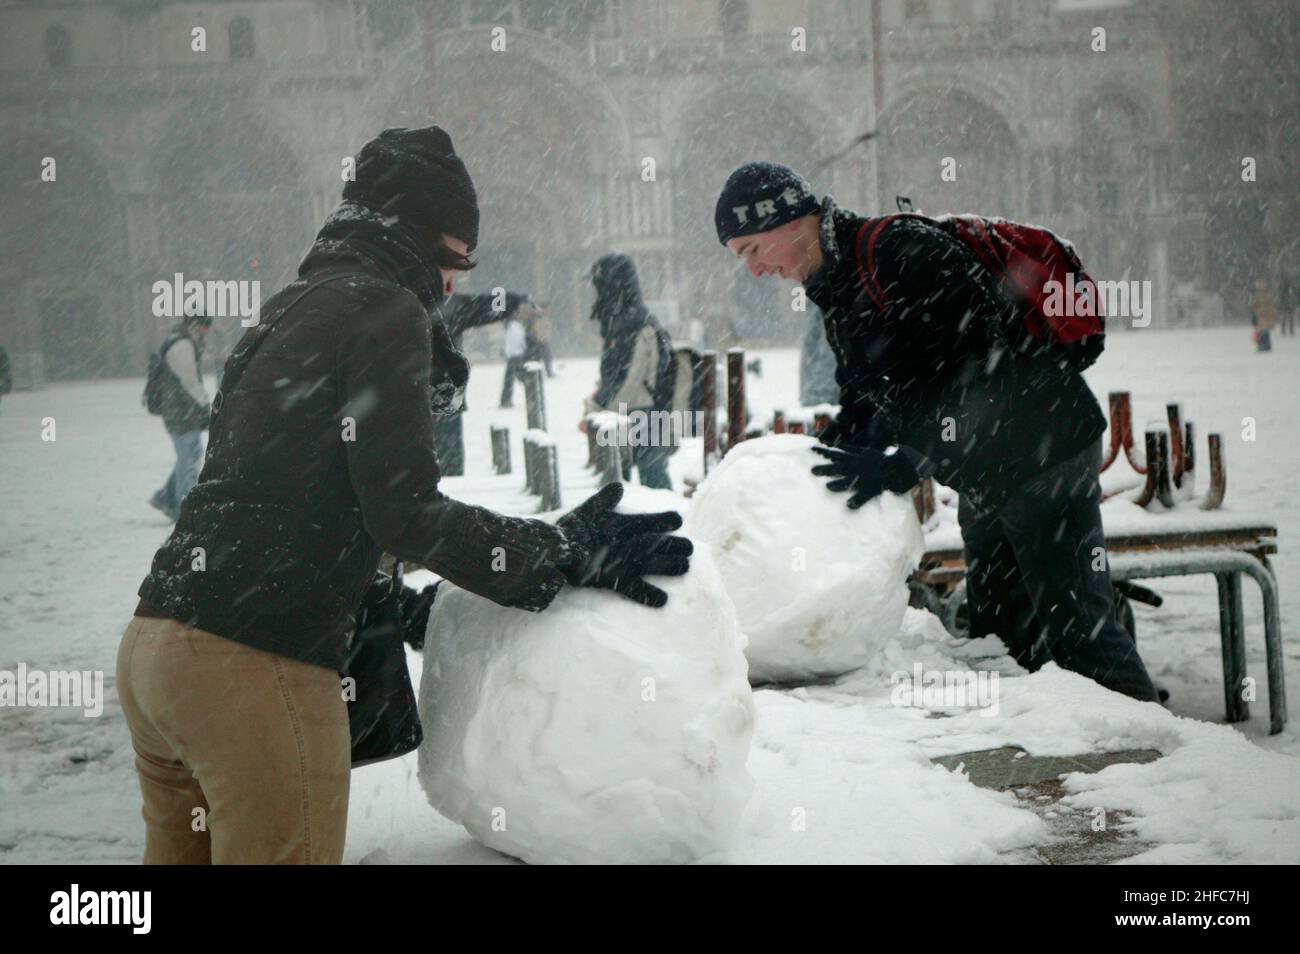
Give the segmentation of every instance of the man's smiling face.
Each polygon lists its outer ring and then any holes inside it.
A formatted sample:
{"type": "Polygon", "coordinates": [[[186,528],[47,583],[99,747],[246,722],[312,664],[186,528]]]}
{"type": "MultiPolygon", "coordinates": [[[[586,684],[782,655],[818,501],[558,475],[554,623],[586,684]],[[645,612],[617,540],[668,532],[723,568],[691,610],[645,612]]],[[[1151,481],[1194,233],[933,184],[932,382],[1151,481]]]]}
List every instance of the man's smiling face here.
{"type": "Polygon", "coordinates": [[[805,282],[821,264],[819,229],[820,216],[808,215],[763,232],[736,237],[727,241],[727,247],[743,261],[753,276],[778,275],[787,281],[805,282]]]}

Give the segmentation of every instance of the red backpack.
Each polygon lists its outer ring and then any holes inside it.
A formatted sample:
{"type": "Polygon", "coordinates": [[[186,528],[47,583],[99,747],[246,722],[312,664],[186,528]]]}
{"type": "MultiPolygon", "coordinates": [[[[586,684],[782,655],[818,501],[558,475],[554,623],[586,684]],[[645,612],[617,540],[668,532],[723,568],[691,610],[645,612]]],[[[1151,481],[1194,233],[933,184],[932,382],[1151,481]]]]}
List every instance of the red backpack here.
{"type": "Polygon", "coordinates": [[[1022,312],[1027,334],[1038,339],[1050,338],[1066,346],[1078,371],[1094,362],[1102,349],[1104,338],[1104,315],[1092,280],[1085,271],[1072,245],[1046,228],[976,215],[949,215],[934,219],[913,212],[902,212],[866,221],[857,234],[856,249],[860,280],[877,307],[885,308],[886,298],[875,272],[875,248],[880,235],[889,224],[900,218],[916,218],[929,222],[962,243],[1026,305],[1022,312]],[[1059,292],[1046,287],[1052,281],[1058,283],[1059,292]],[[1049,309],[1048,302],[1055,294],[1057,303],[1049,309]]]}

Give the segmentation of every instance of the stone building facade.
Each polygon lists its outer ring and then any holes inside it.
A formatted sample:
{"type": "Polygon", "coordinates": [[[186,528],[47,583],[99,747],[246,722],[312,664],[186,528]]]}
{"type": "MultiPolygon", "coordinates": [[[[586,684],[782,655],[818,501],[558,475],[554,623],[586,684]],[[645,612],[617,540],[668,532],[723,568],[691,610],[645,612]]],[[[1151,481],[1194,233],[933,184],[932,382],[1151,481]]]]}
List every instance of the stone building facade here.
{"type": "MultiPolygon", "coordinates": [[[[478,184],[483,215],[480,266],[462,286],[478,292],[501,284],[552,303],[556,351],[590,353],[595,347],[584,268],[611,248],[635,255],[648,297],[679,334],[716,345],[796,342],[805,322],[791,319],[789,287],[745,279],[713,235],[712,204],[729,170],[746,159],[771,157],[805,171],[817,189],[860,211],[889,210],[900,193],[927,212],[978,211],[1043,222],[1074,240],[1095,277],[1151,279],[1158,325],[1171,323],[1176,291],[1223,296],[1229,319],[1239,317],[1240,291],[1254,276],[1293,267],[1297,242],[1293,153],[1297,140],[1295,4],[1096,0],[239,0],[199,3],[152,0],[0,3],[0,184],[0,335],[22,383],[100,375],[139,375],[168,324],[150,311],[154,281],[185,278],[261,281],[263,299],[287,280],[340,191],[345,159],[381,127],[438,122],[450,131],[478,184]],[[1241,181],[1245,157],[1256,160],[1255,180],[1241,181]],[[1096,27],[1105,28],[1106,50],[1094,50],[1096,27]]],[[[216,324],[211,351],[218,361],[241,330],[232,318],[216,324]]]]}

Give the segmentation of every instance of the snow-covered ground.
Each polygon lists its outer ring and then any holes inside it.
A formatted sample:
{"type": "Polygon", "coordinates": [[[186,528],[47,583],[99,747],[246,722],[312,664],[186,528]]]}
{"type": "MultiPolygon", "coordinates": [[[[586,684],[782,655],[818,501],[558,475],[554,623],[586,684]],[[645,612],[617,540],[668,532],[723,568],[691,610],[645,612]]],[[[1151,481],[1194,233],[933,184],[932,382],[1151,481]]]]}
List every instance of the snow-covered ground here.
{"type": "MultiPolygon", "coordinates": [[[[1294,721],[1283,734],[1269,737],[1259,594],[1245,583],[1249,671],[1262,685],[1250,722],[1224,727],[1216,599],[1211,578],[1154,581],[1167,602],[1158,610],[1137,606],[1139,647],[1151,670],[1174,694],[1168,710],[1118,697],[1056,666],[1025,676],[987,640],[953,643],[927,615],[914,611],[875,663],[830,685],[755,692],[757,720],[749,767],[756,784],[736,845],[716,860],[738,862],[797,861],[964,862],[1025,860],[1049,835],[1046,823],[1010,795],[974,787],[964,776],[930,764],[932,756],[1017,744],[1036,756],[1134,748],[1159,748],[1165,759],[1069,777],[1068,808],[1127,812],[1136,835],[1154,847],[1131,860],[1145,862],[1299,861],[1300,857],[1300,737],[1294,721]],[[919,662],[928,668],[996,670],[1000,676],[997,715],[967,709],[941,713],[893,704],[890,674],[919,662]]],[[[140,380],[74,384],[7,396],[0,410],[0,669],[102,670],[108,698],[100,717],[58,708],[0,708],[0,860],[11,862],[127,862],[139,859],[144,836],[129,741],[112,686],[116,648],[152,554],[169,527],[144,501],[166,476],[173,453],[160,425],[139,406],[140,380]],[[54,418],[56,441],[41,440],[46,418],[54,418]]],[[[1293,427],[1300,396],[1300,342],[1278,337],[1271,355],[1256,355],[1244,330],[1118,333],[1088,380],[1103,400],[1109,388],[1132,390],[1136,430],[1174,399],[1197,426],[1200,461],[1208,432],[1224,434],[1228,473],[1227,511],[1262,516],[1279,527],[1279,575],[1289,696],[1300,701],[1300,660],[1294,633],[1300,610],[1300,440],[1293,427]],[[1245,418],[1254,419],[1255,441],[1242,440],[1245,418]]],[[[432,810],[416,778],[416,756],[354,771],[346,861],[506,862],[432,810]]],[[[518,467],[525,412],[494,408],[502,367],[482,364],[471,378],[466,436],[469,475],[446,481],[449,494],[519,513],[536,501],[518,492],[523,476],[489,477],[489,423],[509,424],[518,467]]],[[[566,509],[595,489],[596,479],[581,469],[587,446],[575,423],[596,372],[594,359],[560,362],[560,377],[547,384],[552,432],[558,437],[566,509]]],[[[794,350],[765,351],[755,404],[792,407],[797,388],[794,350]]],[[[683,450],[671,464],[675,478],[699,469],[683,450]]]]}

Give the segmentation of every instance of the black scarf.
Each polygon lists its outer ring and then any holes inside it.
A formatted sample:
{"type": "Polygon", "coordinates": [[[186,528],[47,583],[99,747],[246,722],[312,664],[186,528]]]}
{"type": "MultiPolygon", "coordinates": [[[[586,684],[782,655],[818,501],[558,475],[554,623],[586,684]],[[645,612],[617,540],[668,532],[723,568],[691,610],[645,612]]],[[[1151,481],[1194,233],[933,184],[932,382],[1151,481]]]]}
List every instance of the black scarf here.
{"type": "Polygon", "coordinates": [[[442,277],[426,242],[399,222],[356,202],[343,201],[323,224],[311,249],[299,268],[300,278],[321,270],[354,268],[390,279],[415,294],[428,313],[431,321],[432,361],[432,408],[436,417],[451,416],[462,407],[469,368],[468,363],[449,335],[441,310],[444,301],[442,277]]]}

